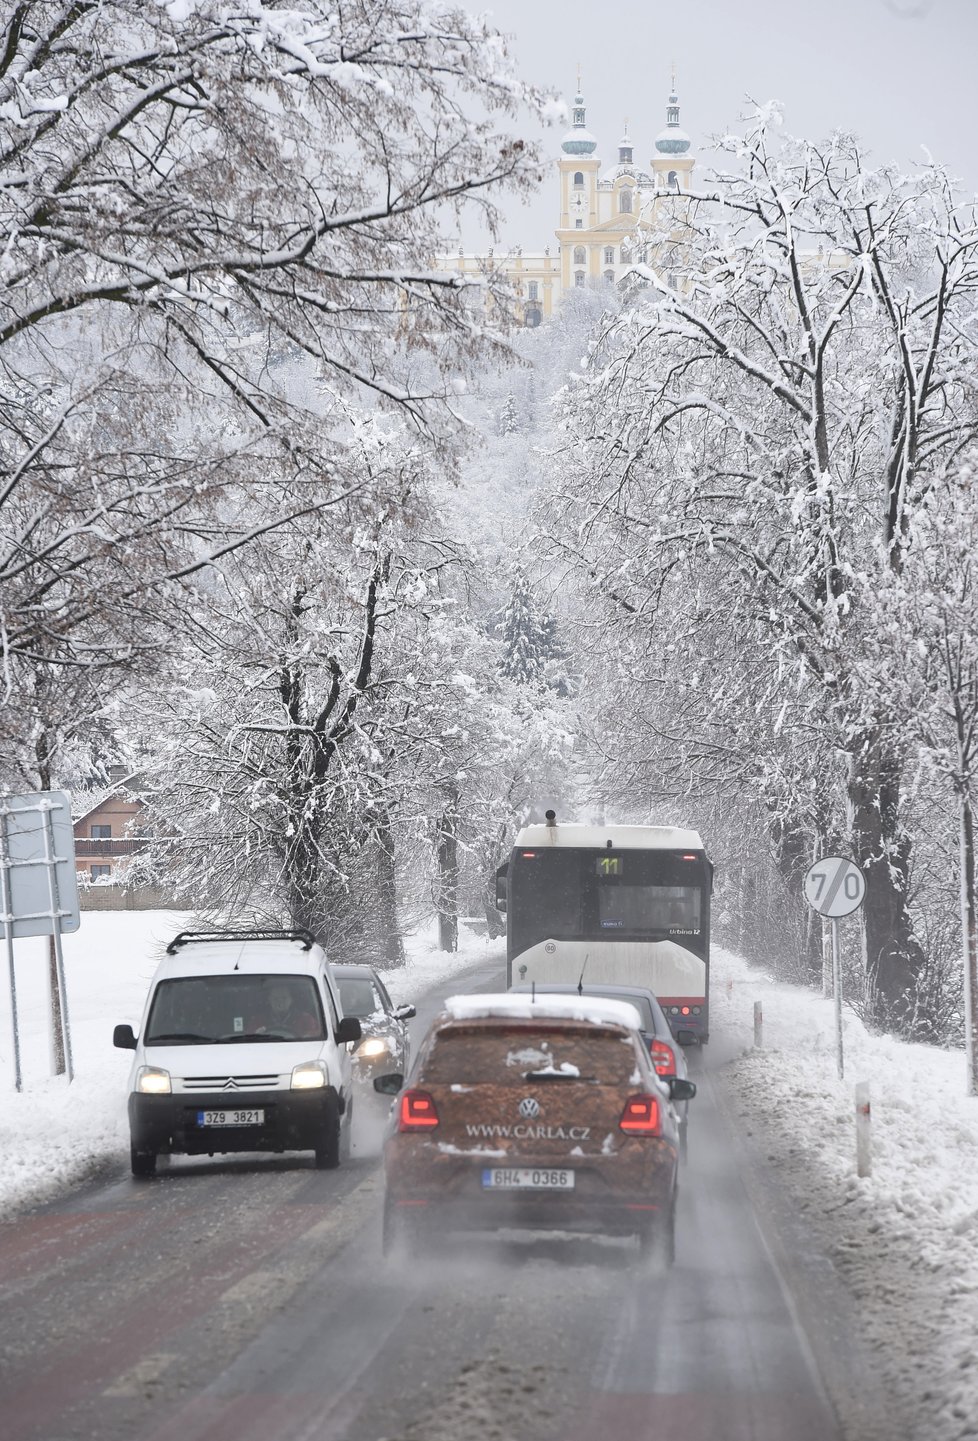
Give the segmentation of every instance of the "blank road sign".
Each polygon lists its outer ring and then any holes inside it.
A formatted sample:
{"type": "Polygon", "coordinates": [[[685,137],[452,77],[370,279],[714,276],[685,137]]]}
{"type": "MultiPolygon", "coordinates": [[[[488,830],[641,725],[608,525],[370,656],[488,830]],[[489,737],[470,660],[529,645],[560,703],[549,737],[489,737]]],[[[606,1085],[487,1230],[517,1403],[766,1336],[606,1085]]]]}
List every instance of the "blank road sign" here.
{"type": "Polygon", "coordinates": [[[866,886],[864,874],[853,861],[845,857],[829,856],[813,864],[806,873],[804,884],[804,895],[809,904],[821,915],[828,918],[839,918],[847,915],[859,908],[864,898],[866,886]]]}
{"type": "Polygon", "coordinates": [[[80,918],[70,798],[63,790],[19,795],[0,796],[0,939],[36,936],[78,930],[80,918]]]}

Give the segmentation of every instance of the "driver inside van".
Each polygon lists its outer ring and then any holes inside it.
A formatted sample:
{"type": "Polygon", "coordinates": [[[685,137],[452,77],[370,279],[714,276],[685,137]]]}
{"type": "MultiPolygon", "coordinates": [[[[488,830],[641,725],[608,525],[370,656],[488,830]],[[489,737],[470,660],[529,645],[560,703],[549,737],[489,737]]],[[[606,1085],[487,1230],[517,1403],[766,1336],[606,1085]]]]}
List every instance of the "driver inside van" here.
{"type": "Polygon", "coordinates": [[[300,1038],[315,1037],[319,1032],[319,1024],[310,1011],[296,1006],[292,990],[286,983],[276,983],[269,987],[266,995],[267,1011],[261,1018],[255,1018],[255,1023],[249,1024],[248,1029],[252,1034],[269,1034],[300,1038]]]}

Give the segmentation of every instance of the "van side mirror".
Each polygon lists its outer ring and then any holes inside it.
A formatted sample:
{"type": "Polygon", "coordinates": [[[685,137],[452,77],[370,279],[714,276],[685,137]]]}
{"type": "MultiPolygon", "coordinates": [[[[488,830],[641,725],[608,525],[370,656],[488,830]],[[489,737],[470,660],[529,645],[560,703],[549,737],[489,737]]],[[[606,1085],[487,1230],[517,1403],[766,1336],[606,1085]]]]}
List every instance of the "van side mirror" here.
{"type": "Polygon", "coordinates": [[[416,1007],[412,1004],[406,1004],[397,1007],[393,1012],[394,1018],[400,1021],[404,1021],[416,1017],[416,1007]]]}
{"type": "Polygon", "coordinates": [[[338,1044],[349,1043],[359,1041],[362,1036],[362,1028],[359,1018],[343,1016],[338,1022],[335,1038],[338,1044]]]}
{"type": "Polygon", "coordinates": [[[132,1050],[136,1050],[137,1042],[131,1026],[127,1024],[119,1024],[114,1027],[113,1036],[113,1045],[117,1048],[132,1050]]]}

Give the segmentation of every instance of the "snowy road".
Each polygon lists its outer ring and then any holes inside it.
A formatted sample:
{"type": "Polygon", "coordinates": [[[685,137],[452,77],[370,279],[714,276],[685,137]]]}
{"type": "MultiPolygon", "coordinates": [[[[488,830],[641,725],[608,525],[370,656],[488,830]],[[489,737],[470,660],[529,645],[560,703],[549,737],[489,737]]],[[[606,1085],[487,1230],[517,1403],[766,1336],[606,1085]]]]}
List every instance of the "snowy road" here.
{"type": "MultiPolygon", "coordinates": [[[[81,1434],[114,1441],[379,1441],[590,1441],[621,1434],[631,1441],[824,1441],[871,1436],[866,1416],[839,1430],[771,1251],[761,1236],[723,1095],[723,1046],[710,1047],[690,1125],[690,1162],[683,1172],[677,1265],[655,1284],[637,1277],[630,1243],[501,1240],[449,1244],[434,1265],[394,1267],[379,1260],[381,1173],[364,1157],[335,1173],[317,1173],[304,1161],[176,1161],[149,1185],[119,1177],[80,1189],[0,1230],[0,1289],[4,1342],[0,1396],[6,1441],[56,1441],[81,1434]]],[[[858,1356],[835,1357],[832,1394],[860,1389],[858,1356]]],[[[502,983],[497,969],[487,965],[450,989],[494,989],[502,983]]],[[[792,1264],[793,1285],[809,1291],[818,1256],[792,1264]]],[[[807,1311],[832,1311],[834,1297],[805,1295],[807,1311]]],[[[419,1007],[422,1027],[434,1003],[419,1007]]]]}

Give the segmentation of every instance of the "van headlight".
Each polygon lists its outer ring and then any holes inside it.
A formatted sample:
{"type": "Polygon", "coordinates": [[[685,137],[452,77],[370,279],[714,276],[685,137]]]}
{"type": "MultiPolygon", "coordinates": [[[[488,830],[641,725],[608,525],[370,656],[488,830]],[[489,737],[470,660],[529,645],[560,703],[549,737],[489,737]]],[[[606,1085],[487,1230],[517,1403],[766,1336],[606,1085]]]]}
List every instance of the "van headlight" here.
{"type": "Polygon", "coordinates": [[[321,1061],[301,1063],[293,1068],[291,1078],[291,1089],[322,1089],[327,1085],[327,1074],[325,1064],[321,1061]]]}
{"type": "Polygon", "coordinates": [[[135,1085],[136,1091],[140,1093],[161,1095],[170,1094],[172,1089],[170,1074],[166,1069],[144,1065],[137,1070],[135,1085]]]}

